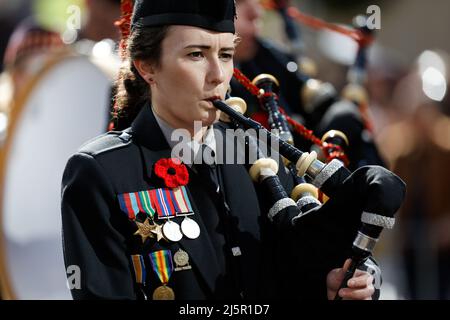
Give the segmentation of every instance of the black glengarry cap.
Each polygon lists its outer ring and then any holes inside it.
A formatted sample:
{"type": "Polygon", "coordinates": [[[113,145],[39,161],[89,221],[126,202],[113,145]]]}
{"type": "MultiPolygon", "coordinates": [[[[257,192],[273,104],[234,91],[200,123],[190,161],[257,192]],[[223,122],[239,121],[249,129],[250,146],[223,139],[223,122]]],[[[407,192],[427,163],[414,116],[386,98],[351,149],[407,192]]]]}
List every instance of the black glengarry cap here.
{"type": "Polygon", "coordinates": [[[137,27],[152,27],[168,25],[185,25],[198,27],[214,31],[235,33],[234,20],[236,16],[235,0],[136,0],[134,7],[131,25],[133,29],[137,27]]]}

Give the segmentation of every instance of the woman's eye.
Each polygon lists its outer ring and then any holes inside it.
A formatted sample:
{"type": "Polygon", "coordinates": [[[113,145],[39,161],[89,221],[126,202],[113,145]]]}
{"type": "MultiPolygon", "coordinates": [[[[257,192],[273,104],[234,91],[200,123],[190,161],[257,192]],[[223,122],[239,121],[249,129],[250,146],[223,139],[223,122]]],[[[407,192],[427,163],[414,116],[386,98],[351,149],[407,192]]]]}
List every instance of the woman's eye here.
{"type": "Polygon", "coordinates": [[[232,59],[233,57],[233,55],[229,53],[222,53],[220,56],[221,59],[225,61],[228,61],[232,59]]]}
{"type": "Polygon", "coordinates": [[[203,53],[200,51],[195,52],[189,53],[189,56],[195,58],[200,58],[204,57],[203,53]]]}

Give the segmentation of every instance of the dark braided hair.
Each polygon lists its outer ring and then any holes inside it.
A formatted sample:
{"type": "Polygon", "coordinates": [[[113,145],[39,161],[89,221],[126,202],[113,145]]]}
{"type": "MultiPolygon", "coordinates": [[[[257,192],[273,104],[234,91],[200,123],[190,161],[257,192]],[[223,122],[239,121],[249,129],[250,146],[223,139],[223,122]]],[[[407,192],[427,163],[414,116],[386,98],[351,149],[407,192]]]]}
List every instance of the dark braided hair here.
{"type": "Polygon", "coordinates": [[[116,85],[115,105],[112,113],[114,129],[119,130],[127,128],[138,114],[144,103],[150,99],[151,93],[147,82],[141,76],[132,63],[136,60],[143,60],[151,64],[156,67],[160,66],[162,47],[162,42],[167,33],[169,26],[144,28],[138,27],[131,32],[127,45],[126,57],[120,70],[116,85]]]}

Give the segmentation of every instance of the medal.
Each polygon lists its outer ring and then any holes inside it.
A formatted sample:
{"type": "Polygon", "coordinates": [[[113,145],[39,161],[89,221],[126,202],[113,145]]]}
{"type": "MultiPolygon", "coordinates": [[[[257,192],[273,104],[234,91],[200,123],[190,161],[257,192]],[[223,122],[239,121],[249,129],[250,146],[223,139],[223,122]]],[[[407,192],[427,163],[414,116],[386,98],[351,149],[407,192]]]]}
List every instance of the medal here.
{"type": "Polygon", "coordinates": [[[180,249],[174,254],[173,259],[174,261],[176,266],[174,270],[176,271],[187,270],[191,269],[191,267],[189,264],[189,256],[186,251],[180,249]]]}
{"type": "Polygon", "coordinates": [[[191,239],[195,239],[199,237],[200,233],[200,228],[196,221],[186,216],[182,222],[181,225],[181,230],[184,235],[188,238],[191,239]]]}
{"type": "Polygon", "coordinates": [[[163,188],[150,190],[149,195],[150,201],[152,205],[156,210],[158,219],[167,219],[162,228],[162,232],[164,237],[172,242],[176,242],[182,239],[183,235],[190,239],[195,239],[199,237],[200,233],[200,228],[196,221],[185,216],[193,214],[193,210],[185,187],[181,186],[173,189],[163,188]],[[178,224],[171,220],[171,218],[184,215],[185,217],[182,222],[181,227],[178,224]]]}
{"type": "Polygon", "coordinates": [[[235,246],[237,247],[232,247],[232,252],[233,256],[238,257],[236,256],[241,256],[242,254],[241,250],[239,246],[235,246]]]}
{"type": "Polygon", "coordinates": [[[154,230],[155,226],[150,224],[150,221],[147,217],[146,219],[143,223],[136,221],[136,226],[137,224],[138,230],[133,234],[136,235],[140,235],[143,243],[145,242],[147,238],[154,238],[154,234],[152,231],[154,230]]]}
{"type": "Polygon", "coordinates": [[[183,235],[180,230],[180,226],[176,223],[170,220],[168,220],[163,226],[162,230],[164,237],[171,241],[176,242],[180,241],[182,239],[183,235]]]}
{"type": "Polygon", "coordinates": [[[155,227],[150,231],[155,235],[158,242],[162,239],[164,239],[164,237],[162,231],[162,226],[155,223],[155,227]]]}
{"type": "Polygon", "coordinates": [[[162,286],[159,286],[153,293],[153,300],[174,300],[175,296],[174,292],[171,288],[167,286],[171,275],[173,271],[172,255],[170,250],[160,250],[155,252],[151,252],[149,255],[150,260],[154,271],[158,277],[162,284],[162,286]]]}
{"type": "Polygon", "coordinates": [[[166,285],[162,285],[154,290],[153,295],[153,300],[173,300],[175,299],[175,295],[173,290],[169,287],[166,285]]]}

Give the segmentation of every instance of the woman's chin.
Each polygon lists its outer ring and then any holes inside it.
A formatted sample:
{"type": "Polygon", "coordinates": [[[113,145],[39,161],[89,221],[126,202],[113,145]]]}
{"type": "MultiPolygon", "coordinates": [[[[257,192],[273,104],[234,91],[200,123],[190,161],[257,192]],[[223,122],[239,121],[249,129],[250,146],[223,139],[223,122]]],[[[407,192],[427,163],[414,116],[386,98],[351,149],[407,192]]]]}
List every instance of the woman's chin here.
{"type": "Polygon", "coordinates": [[[208,127],[214,124],[217,121],[214,119],[206,119],[202,121],[202,127],[208,127]]]}

